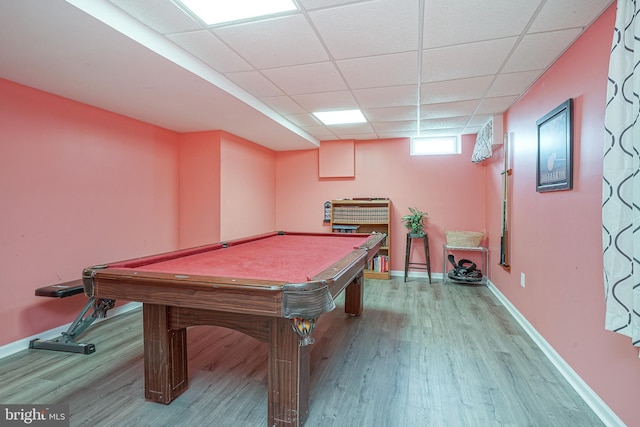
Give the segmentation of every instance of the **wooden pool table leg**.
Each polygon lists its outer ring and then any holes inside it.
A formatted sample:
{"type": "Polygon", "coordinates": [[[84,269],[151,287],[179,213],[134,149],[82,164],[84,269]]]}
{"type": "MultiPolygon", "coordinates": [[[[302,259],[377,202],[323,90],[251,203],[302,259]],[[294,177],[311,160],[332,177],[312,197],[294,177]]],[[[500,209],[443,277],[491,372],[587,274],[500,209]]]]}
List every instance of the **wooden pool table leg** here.
{"type": "Polygon", "coordinates": [[[291,330],[290,319],[282,318],[272,318],[270,328],[270,337],[268,383],[268,426],[282,427],[286,426],[297,427],[302,426],[308,415],[309,406],[310,366],[309,350],[311,346],[300,346],[298,336],[291,330]]]}
{"type": "Polygon", "coordinates": [[[364,284],[364,277],[361,272],[360,275],[355,278],[353,282],[346,287],[345,292],[345,313],[357,316],[361,315],[363,311],[363,300],[364,294],[363,290],[364,284]]]}
{"type": "Polygon", "coordinates": [[[186,328],[171,329],[169,323],[169,306],[150,304],[143,304],[144,357],[145,395],[146,400],[168,404],[188,388],[187,350],[186,328]]]}

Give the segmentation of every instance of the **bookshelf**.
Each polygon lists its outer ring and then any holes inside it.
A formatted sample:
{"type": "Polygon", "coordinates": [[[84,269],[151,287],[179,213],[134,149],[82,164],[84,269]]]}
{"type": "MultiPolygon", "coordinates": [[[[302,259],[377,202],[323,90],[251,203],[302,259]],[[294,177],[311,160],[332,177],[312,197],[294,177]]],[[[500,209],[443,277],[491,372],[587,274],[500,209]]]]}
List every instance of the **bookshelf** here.
{"type": "Polygon", "coordinates": [[[368,268],[364,273],[367,278],[390,279],[390,247],[391,237],[390,233],[391,203],[389,199],[355,200],[350,199],[346,200],[331,200],[331,227],[333,232],[385,233],[387,236],[378,254],[370,264],[368,268]]]}

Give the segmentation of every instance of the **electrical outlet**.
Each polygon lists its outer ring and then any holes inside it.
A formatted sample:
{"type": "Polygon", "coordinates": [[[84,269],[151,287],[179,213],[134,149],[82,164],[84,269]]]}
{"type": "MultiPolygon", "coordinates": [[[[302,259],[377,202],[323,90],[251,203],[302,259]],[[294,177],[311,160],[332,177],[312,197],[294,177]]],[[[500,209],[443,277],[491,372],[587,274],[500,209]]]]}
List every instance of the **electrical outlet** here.
{"type": "Polygon", "coordinates": [[[525,288],[525,275],[522,271],[521,274],[521,279],[520,283],[521,287],[525,288]]]}

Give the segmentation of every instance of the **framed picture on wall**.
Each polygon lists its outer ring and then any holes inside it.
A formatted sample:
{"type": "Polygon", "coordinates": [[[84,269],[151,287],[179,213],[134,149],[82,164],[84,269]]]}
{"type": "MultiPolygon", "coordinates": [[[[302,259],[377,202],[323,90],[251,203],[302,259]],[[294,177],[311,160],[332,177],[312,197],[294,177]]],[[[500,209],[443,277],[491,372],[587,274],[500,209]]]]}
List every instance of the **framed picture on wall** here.
{"type": "Polygon", "coordinates": [[[573,134],[572,99],[568,99],[536,122],[538,143],[536,192],[544,192],[572,189],[573,140],[573,134]]]}

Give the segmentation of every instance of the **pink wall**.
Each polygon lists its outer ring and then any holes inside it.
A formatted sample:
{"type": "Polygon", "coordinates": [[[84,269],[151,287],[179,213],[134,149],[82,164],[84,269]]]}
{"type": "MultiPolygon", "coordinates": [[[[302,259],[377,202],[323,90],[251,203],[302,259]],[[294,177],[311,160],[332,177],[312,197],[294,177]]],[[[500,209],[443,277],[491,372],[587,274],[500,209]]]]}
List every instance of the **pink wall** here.
{"type": "Polygon", "coordinates": [[[190,247],[272,231],[275,229],[275,152],[223,131],[213,131],[186,134],[180,135],[180,218],[179,223],[180,247],[190,247]]]}
{"type": "MultiPolygon", "coordinates": [[[[604,301],[601,234],[601,191],[604,130],[604,109],[606,96],[608,61],[615,19],[615,4],[566,52],[508,112],[506,129],[512,138],[512,213],[511,217],[512,251],[511,273],[495,267],[492,280],[500,290],[602,399],[629,425],[640,425],[637,415],[637,398],[640,393],[640,365],[637,348],[632,347],[629,339],[604,330],[604,301]],[[568,98],[574,99],[574,190],[551,193],[535,193],[535,161],[537,149],[536,121],[568,98]],[[526,288],[520,286],[520,273],[525,273],[526,288]]],[[[499,157],[489,166],[488,193],[488,227],[494,235],[499,235],[500,170],[503,166],[499,157]]],[[[491,241],[492,253],[499,253],[499,238],[491,241]]]]}
{"type": "Polygon", "coordinates": [[[0,288],[2,292],[0,303],[0,345],[71,322],[86,300],[80,296],[59,300],[34,296],[34,289],[50,284],[80,278],[83,266],[173,249],[177,243],[177,134],[0,79],[0,121],[2,154],[0,158],[0,198],[2,202],[0,237],[0,288]]]}
{"type": "MultiPolygon", "coordinates": [[[[428,213],[427,230],[429,234],[432,268],[434,272],[442,272],[442,245],[444,241],[444,229],[483,230],[485,226],[485,167],[470,163],[475,136],[464,136],[463,141],[463,153],[459,155],[433,156],[409,156],[409,139],[356,141],[356,178],[318,178],[318,150],[285,152],[277,153],[276,180],[277,184],[276,205],[277,228],[294,231],[331,231],[328,225],[323,223],[323,202],[333,199],[360,197],[389,197],[392,203],[392,270],[403,270],[406,232],[400,218],[409,212],[408,207],[416,207],[428,213]]],[[[417,251],[415,261],[420,261],[424,254],[417,251]]]]}
{"type": "Polygon", "coordinates": [[[355,140],[335,140],[333,141],[322,141],[319,150],[319,171],[318,176],[321,178],[355,178],[355,140]]]}
{"type": "Polygon", "coordinates": [[[179,156],[179,174],[179,247],[184,248],[197,246],[220,241],[220,169],[220,131],[190,133],[180,135],[179,156]]]}
{"type": "Polygon", "coordinates": [[[274,231],[276,227],[276,212],[274,204],[276,193],[275,179],[276,153],[229,133],[221,132],[220,221],[220,240],[226,240],[274,231]]]}

